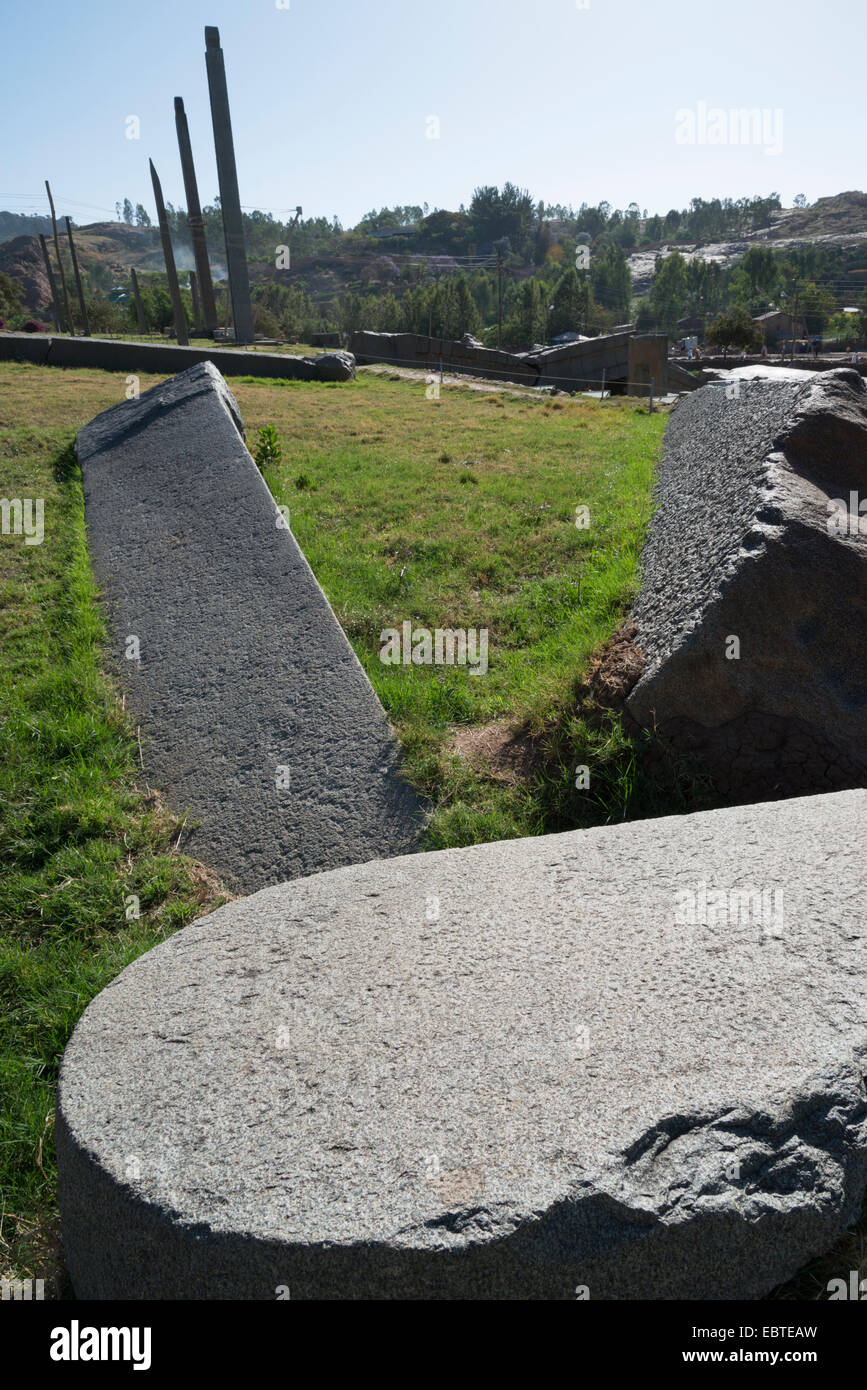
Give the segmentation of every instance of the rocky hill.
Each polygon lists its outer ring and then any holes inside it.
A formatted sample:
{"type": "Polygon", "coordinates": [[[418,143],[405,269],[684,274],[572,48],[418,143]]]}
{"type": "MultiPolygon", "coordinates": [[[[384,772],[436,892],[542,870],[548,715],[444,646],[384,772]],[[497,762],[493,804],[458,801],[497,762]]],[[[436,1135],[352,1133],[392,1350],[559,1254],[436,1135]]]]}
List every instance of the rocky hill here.
{"type": "Polygon", "coordinates": [[[778,251],[799,248],[818,243],[835,244],[843,247],[854,246],[867,241],[867,194],[857,191],[850,191],[831,197],[820,199],[810,207],[799,209],[788,209],[773,215],[770,225],[733,240],[709,243],[684,242],[668,243],[634,252],[627,259],[633,279],[633,292],[638,296],[647,294],[651,288],[657,255],[666,255],[677,249],[688,261],[696,257],[717,262],[724,267],[736,262],[753,246],[767,245],[778,251]]]}
{"type": "MultiPolygon", "coordinates": [[[[76,249],[81,267],[89,284],[104,289],[113,283],[127,280],[131,266],[141,272],[163,272],[164,265],[158,229],[133,226],[114,222],[101,222],[73,228],[76,249]]],[[[38,314],[47,314],[50,304],[50,291],[37,235],[20,235],[0,243],[0,270],[21,283],[27,309],[38,314]]],[[[182,273],[195,268],[191,244],[173,236],[173,246],[177,267],[182,273]]],[[[219,258],[211,256],[212,268],[217,279],[225,277],[225,268],[219,258]]],[[[61,238],[65,267],[69,269],[66,235],[62,231],[61,238]]],[[[47,237],[51,237],[51,218],[47,222],[47,237]]]]}

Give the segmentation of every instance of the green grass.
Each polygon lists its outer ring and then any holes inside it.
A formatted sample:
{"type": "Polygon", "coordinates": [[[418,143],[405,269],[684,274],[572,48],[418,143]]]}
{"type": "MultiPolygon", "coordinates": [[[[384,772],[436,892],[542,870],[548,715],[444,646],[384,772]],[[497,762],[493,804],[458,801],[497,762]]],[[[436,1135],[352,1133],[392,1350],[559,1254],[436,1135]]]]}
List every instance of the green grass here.
{"type": "MultiPolygon", "coordinates": [[[[281,458],[265,475],[403,740],[408,774],[432,801],[428,847],[449,846],[697,808],[714,799],[683,762],[661,755],[648,736],[629,738],[616,716],[595,705],[584,684],[589,661],[629,611],[665,421],[632,401],[544,400],[446,386],[439,402],[426,399],[425,384],[372,373],[344,386],[233,379],[252,449],[260,428],[275,427],[281,458]],[[408,621],[418,628],[488,628],[490,671],[475,677],[463,668],[387,667],[379,659],[381,631],[408,621]],[[501,729],[517,730],[529,759],[515,775],[498,758],[457,757],[453,740],[501,729]],[[574,526],[578,505],[590,507],[590,529],[574,526]],[[575,769],[589,767],[590,788],[576,789],[575,769]]],[[[55,1172],[51,1131],[58,1060],[82,1008],[131,960],[226,897],[215,878],[173,851],[179,825],[140,784],[137,736],[102,669],[103,625],[86,549],[81,481],[70,445],[77,427],[125,398],[126,375],[7,364],[0,365],[0,496],[45,498],[45,543],[26,547],[21,537],[0,536],[0,1276],[47,1277],[56,1244],[55,1172]],[[126,919],[130,897],[139,898],[141,918],[126,919]]],[[[863,1262],[863,1228],[777,1296],[821,1297],[826,1280],[863,1262]]],[[[161,378],[141,374],[142,390],[161,378]]]]}
{"type": "Polygon", "coordinates": [[[447,387],[438,401],[429,400],[423,383],[364,374],[352,388],[241,380],[235,382],[251,442],[261,427],[275,427],[281,444],[281,461],[263,472],[280,504],[401,738],[411,778],[435,805],[427,842],[433,849],[709,805],[708,789],[698,784],[681,760],[662,760],[648,739],[627,740],[617,719],[582,707],[579,688],[590,656],[622,622],[634,592],[638,557],[651,510],[651,487],[666,420],[633,400],[543,399],[447,387]],[[489,670],[483,677],[458,667],[383,665],[380,634],[407,621],[415,628],[488,630],[489,670]],[[499,722],[524,734],[537,755],[533,776],[518,783],[450,752],[457,730],[499,722]],[[590,767],[590,788],[576,788],[576,767],[590,767]],[[576,527],[576,507],[589,506],[590,528],[576,527]]]}
{"type": "Polygon", "coordinates": [[[0,1041],[0,1273],[44,1275],[45,1229],[54,1214],[54,1160],[51,1136],[57,1064],[73,1026],[87,1002],[131,960],[221,900],[217,880],[173,851],[178,825],[138,783],[138,740],[101,668],[103,631],[86,550],[81,486],[68,428],[9,427],[6,396],[0,407],[1,495],[45,499],[45,539],[41,545],[25,545],[22,536],[0,536],[0,1041]]]}

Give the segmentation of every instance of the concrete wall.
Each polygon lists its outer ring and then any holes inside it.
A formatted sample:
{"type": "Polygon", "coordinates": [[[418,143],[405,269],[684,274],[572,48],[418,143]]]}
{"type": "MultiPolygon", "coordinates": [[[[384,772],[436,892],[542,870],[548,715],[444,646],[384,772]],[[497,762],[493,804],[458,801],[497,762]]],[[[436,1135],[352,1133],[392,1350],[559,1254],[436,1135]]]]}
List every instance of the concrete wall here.
{"type": "Polygon", "coordinates": [[[669,386],[668,355],[668,336],[664,334],[633,335],[628,344],[628,395],[649,396],[651,380],[655,396],[666,394],[669,386]]]}
{"type": "Polygon", "coordinates": [[[394,334],[360,331],[351,335],[350,350],[361,363],[384,363],[438,372],[442,360],[443,369],[452,372],[466,372],[481,377],[521,382],[532,385],[539,384],[540,369],[524,357],[495,349],[466,346],[461,342],[406,333],[394,334]]]}
{"type": "Polygon", "coordinates": [[[530,355],[529,360],[537,364],[540,371],[540,385],[556,387],[565,390],[597,390],[602,387],[603,373],[606,383],[626,380],[628,368],[628,346],[632,335],[630,329],[619,333],[609,334],[579,342],[568,343],[555,348],[547,348],[530,355]]]}
{"type": "Polygon", "coordinates": [[[607,382],[626,379],[628,366],[628,345],[632,335],[630,329],[618,333],[523,354],[510,353],[489,348],[466,346],[462,342],[408,334],[390,334],[361,331],[352,335],[350,348],[359,362],[378,362],[438,372],[441,361],[444,371],[470,373],[476,376],[537,386],[548,386],[568,391],[599,389],[604,371],[607,382]]]}

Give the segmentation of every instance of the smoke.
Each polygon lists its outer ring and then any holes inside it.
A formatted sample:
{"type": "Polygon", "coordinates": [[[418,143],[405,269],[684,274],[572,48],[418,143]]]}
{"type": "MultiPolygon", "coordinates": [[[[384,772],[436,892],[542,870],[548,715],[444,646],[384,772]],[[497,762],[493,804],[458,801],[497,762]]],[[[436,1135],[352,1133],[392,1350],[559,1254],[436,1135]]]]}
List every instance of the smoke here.
{"type": "MultiPolygon", "coordinates": [[[[177,271],[187,273],[196,269],[195,260],[191,242],[178,241],[173,238],[172,244],[177,271]]],[[[209,262],[213,279],[218,280],[223,280],[228,278],[227,270],[224,264],[209,254],[209,262]]]]}

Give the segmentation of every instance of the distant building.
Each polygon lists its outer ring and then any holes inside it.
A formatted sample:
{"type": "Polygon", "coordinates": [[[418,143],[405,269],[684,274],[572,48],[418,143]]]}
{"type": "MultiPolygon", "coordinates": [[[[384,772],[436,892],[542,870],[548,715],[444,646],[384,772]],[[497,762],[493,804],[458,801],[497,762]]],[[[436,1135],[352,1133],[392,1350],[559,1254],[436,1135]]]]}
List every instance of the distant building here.
{"type": "MultiPolygon", "coordinates": [[[[779,339],[793,337],[793,317],[790,313],[783,311],[772,311],[755,317],[752,321],[762,329],[766,345],[770,347],[775,346],[779,339]]],[[[795,327],[794,337],[802,336],[804,326],[799,322],[795,327]]]]}

